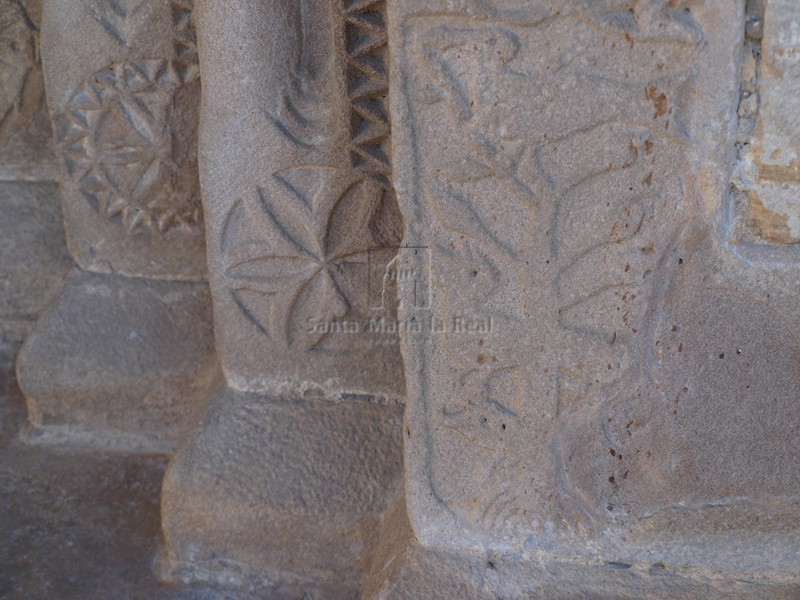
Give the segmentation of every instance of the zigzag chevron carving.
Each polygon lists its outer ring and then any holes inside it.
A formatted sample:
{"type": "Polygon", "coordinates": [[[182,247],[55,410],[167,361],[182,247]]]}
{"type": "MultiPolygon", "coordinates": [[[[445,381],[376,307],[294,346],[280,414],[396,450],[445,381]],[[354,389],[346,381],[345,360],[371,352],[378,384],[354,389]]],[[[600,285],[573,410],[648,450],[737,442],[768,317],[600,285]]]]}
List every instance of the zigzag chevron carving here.
{"type": "Polygon", "coordinates": [[[345,0],[347,57],[348,67],[348,91],[351,103],[351,125],[352,139],[350,151],[353,166],[372,177],[383,185],[389,188],[391,171],[390,154],[390,128],[387,103],[389,86],[387,60],[388,51],[385,18],[385,0],[345,0]]]}

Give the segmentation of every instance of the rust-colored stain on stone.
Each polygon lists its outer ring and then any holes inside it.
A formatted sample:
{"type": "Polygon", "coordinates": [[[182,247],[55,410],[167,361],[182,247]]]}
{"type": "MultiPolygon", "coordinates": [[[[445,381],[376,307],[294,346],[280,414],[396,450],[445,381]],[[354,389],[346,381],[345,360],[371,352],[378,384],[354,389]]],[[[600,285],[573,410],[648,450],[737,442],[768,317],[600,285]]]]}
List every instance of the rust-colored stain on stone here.
{"type": "Polygon", "coordinates": [[[656,108],[656,117],[660,117],[667,113],[669,107],[669,103],[667,97],[663,92],[659,94],[656,86],[650,86],[646,92],[647,99],[653,101],[656,108]]]}
{"type": "Polygon", "coordinates": [[[755,191],[749,191],[748,196],[749,200],[748,207],[749,215],[745,220],[745,225],[757,237],[770,243],[785,245],[793,245],[800,244],[800,240],[794,240],[788,222],[788,216],[779,214],[766,207],[755,191]]]}

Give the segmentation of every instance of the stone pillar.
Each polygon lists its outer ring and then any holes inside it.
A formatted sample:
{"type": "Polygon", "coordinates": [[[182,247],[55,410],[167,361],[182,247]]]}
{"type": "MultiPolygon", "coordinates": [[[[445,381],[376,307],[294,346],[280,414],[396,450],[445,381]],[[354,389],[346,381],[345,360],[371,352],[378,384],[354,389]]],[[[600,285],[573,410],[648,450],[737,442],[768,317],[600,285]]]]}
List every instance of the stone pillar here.
{"type": "Polygon", "coordinates": [[[196,144],[200,88],[191,1],[45,0],[41,31],[44,74],[57,151],[63,164],[60,181],[68,248],[79,267],[66,279],[63,290],[28,341],[17,365],[36,438],[77,439],[120,446],[164,449],[173,446],[188,405],[210,381],[215,370],[207,285],[202,283],[206,270],[202,213],[196,162],[196,144]]]}
{"type": "Polygon", "coordinates": [[[600,597],[786,597],[779,584],[797,580],[800,435],[796,262],[757,267],[740,261],[720,233],[719,222],[727,212],[745,2],[702,1],[592,2],[469,0],[400,0],[390,4],[394,182],[406,221],[405,245],[429,249],[407,257],[409,268],[430,274],[430,306],[403,299],[400,322],[428,323],[402,334],[408,392],[405,422],[407,526],[401,511],[388,523],[367,598],[568,598],[596,594],[600,597]]]}
{"type": "Polygon", "coordinates": [[[324,597],[352,597],[364,579],[383,509],[401,474],[401,398],[404,387],[398,343],[392,263],[400,242],[402,223],[391,184],[385,12],[383,1],[323,0],[242,1],[204,0],[197,2],[198,34],[203,82],[200,159],[217,347],[225,379],[179,450],[165,478],[162,507],[165,577],[174,580],[210,579],[252,581],[259,574],[280,585],[325,585],[324,597]]]}
{"type": "Polygon", "coordinates": [[[306,0],[302,2],[245,3],[235,9],[220,2],[198,2],[200,39],[203,51],[204,97],[201,145],[202,180],[208,225],[210,277],[215,303],[220,360],[228,381],[235,389],[272,392],[306,383],[333,392],[359,392],[397,396],[402,390],[402,368],[395,335],[364,332],[365,318],[382,316],[380,309],[383,270],[389,252],[400,243],[401,221],[389,179],[388,117],[385,101],[388,79],[381,52],[386,48],[381,12],[365,7],[350,14],[342,2],[306,0]]]}
{"type": "Polygon", "coordinates": [[[4,0],[0,3],[0,216],[0,342],[0,374],[12,370],[16,352],[35,324],[38,316],[58,292],[59,284],[70,264],[64,241],[63,220],[60,212],[57,186],[58,174],[46,104],[39,48],[39,28],[41,20],[41,0],[22,1],[4,0]]]}

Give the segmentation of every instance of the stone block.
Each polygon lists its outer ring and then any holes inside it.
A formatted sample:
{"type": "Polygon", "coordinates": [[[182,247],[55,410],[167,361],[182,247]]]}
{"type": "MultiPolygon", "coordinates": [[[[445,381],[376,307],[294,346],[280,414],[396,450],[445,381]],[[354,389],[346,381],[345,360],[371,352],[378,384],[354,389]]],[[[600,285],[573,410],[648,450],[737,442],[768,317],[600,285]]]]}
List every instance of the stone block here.
{"type": "Polygon", "coordinates": [[[204,283],[154,281],[117,275],[95,274],[76,269],[69,274],[57,299],[42,316],[21,350],[17,364],[18,381],[25,394],[31,426],[26,438],[43,443],[65,442],[140,451],[168,451],[174,448],[189,411],[204,394],[216,371],[208,287],[204,283]]]}
{"type": "Polygon", "coordinates": [[[0,317],[34,319],[49,301],[53,298],[63,276],[71,263],[65,249],[63,227],[58,200],[58,189],[55,183],[1,182],[0,187],[0,210],[4,216],[0,224],[0,266],[3,276],[0,280],[0,317]]]}
{"type": "Polygon", "coordinates": [[[378,537],[383,511],[402,478],[401,405],[379,405],[370,400],[337,402],[325,397],[275,397],[233,391],[220,382],[207,406],[197,412],[197,418],[185,436],[166,473],[162,494],[162,525],[166,544],[161,559],[162,576],[169,581],[224,583],[246,588],[259,584],[326,588],[325,598],[356,598],[363,584],[378,537]]]}
{"type": "Polygon", "coordinates": [[[234,5],[220,0],[197,2],[198,42],[207,49],[201,66],[204,85],[200,164],[205,212],[208,223],[209,275],[214,297],[220,360],[229,384],[236,389],[277,393],[313,385],[330,393],[364,393],[398,397],[403,391],[394,302],[382,292],[400,241],[401,221],[390,179],[385,25],[381,2],[261,2],[250,0],[234,5]],[[391,324],[386,328],[369,326],[383,317],[391,324]]]}
{"type": "MultiPolygon", "coordinates": [[[[419,308],[402,293],[400,321],[430,321],[440,326],[401,334],[408,390],[406,420],[406,488],[410,526],[422,547],[467,556],[475,549],[506,553],[523,574],[536,553],[613,565],[662,564],[669,569],[684,565],[717,573],[772,573],[776,581],[797,579],[800,441],[797,319],[779,307],[798,300],[796,264],[786,262],[768,270],[741,263],[718,236],[720,217],[728,207],[745,6],[713,2],[429,2],[406,0],[390,4],[394,184],[406,223],[405,245],[430,248],[429,265],[409,254],[404,269],[430,270],[431,306],[419,308]]],[[[657,585],[640,579],[629,594],[673,597],[657,585]]],[[[591,590],[592,569],[580,567],[575,576],[591,590]]],[[[602,593],[625,597],[623,577],[615,584],[602,593]]],[[[535,582],[539,566],[521,576],[535,582]]],[[[567,568],[557,578],[570,582],[567,568]]]]}
{"type": "Polygon", "coordinates": [[[205,254],[201,203],[197,169],[197,132],[200,92],[191,0],[159,0],[155,2],[104,0],[58,0],[45,3],[42,26],[42,55],[48,99],[58,153],[63,164],[61,181],[68,245],[78,264],[86,270],[165,279],[198,280],[205,276],[205,254]]]}

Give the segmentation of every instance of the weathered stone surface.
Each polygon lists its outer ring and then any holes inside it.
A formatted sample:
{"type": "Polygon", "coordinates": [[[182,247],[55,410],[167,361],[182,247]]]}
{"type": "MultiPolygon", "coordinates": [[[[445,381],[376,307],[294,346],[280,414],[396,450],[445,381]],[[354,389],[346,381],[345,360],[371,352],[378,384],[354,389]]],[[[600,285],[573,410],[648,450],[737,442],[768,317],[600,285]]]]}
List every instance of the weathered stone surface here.
{"type": "Polygon", "coordinates": [[[800,89],[800,5],[790,0],[771,0],[767,2],[752,2],[748,16],[751,25],[746,42],[739,114],[741,118],[739,155],[735,183],[740,193],[735,196],[733,236],[737,244],[790,246],[800,243],[800,117],[796,102],[800,89]]]}
{"type": "Polygon", "coordinates": [[[57,300],[42,316],[34,332],[25,342],[17,363],[18,382],[25,394],[32,428],[28,433],[28,440],[44,442],[71,442],[136,450],[161,451],[173,449],[191,408],[202,397],[216,370],[208,287],[201,283],[164,282],[85,272],[75,268],[67,278],[57,300]]]}
{"type": "MultiPolygon", "coordinates": [[[[69,248],[78,262],[24,347],[17,366],[31,419],[24,440],[154,452],[177,450],[164,478],[158,576],[169,584],[202,585],[212,596],[290,598],[704,598],[796,598],[800,593],[800,226],[798,203],[800,7],[792,0],[239,0],[45,0],[0,0],[0,181],[0,202],[0,372],[68,267],[51,184],[31,181],[60,179],[69,248]],[[206,224],[211,289],[204,285],[206,224]]],[[[16,455],[44,456],[53,449],[17,444],[16,455]]],[[[0,445],[16,435],[0,413],[0,445]]],[[[17,578],[0,577],[0,591],[17,587],[17,578]]]]}
{"type": "Polygon", "coordinates": [[[279,2],[200,0],[196,4],[204,83],[200,146],[200,169],[208,233],[209,275],[214,302],[216,341],[225,381],[180,447],[166,477],[163,496],[164,576],[168,581],[201,580],[233,582],[246,587],[261,580],[316,590],[324,598],[356,598],[365,578],[385,503],[401,478],[402,361],[398,350],[394,264],[402,223],[390,179],[384,10],[381,2],[279,2]]]}
{"type": "Polygon", "coordinates": [[[401,501],[395,502],[387,514],[369,580],[364,589],[362,600],[390,600],[432,598],[467,600],[494,600],[500,598],[511,600],[547,599],[558,600],[590,599],[638,600],[642,598],[725,600],[732,598],[774,600],[796,599],[800,585],[796,581],[775,579],[770,581],[755,573],[735,579],[724,573],[716,573],[683,565],[667,565],[661,562],[631,563],[612,560],[585,560],[545,553],[532,552],[521,555],[499,551],[478,551],[466,548],[457,552],[422,546],[415,538],[401,501]]]}
{"type": "Polygon", "coordinates": [[[162,521],[166,545],[162,560],[163,576],[172,581],[201,581],[234,584],[245,588],[259,581],[326,588],[323,598],[355,598],[364,580],[377,539],[383,511],[402,477],[401,440],[402,405],[387,406],[365,401],[335,403],[324,397],[272,397],[229,390],[222,383],[212,396],[209,406],[202,408],[169,467],[162,492],[162,521]]]}
{"type": "Polygon", "coordinates": [[[46,107],[39,49],[39,27],[41,19],[41,0],[3,0],[0,4],[0,180],[55,180],[59,174],[52,145],[52,135],[46,107]]]}
{"type": "Polygon", "coordinates": [[[1,182],[0,187],[0,292],[0,354],[9,353],[21,343],[32,329],[38,316],[57,293],[62,279],[71,266],[64,239],[63,224],[60,211],[57,185],[49,183],[1,182]]]}
{"type": "Polygon", "coordinates": [[[718,236],[719,215],[726,211],[736,120],[739,56],[745,25],[743,3],[697,2],[426,2],[407,0],[392,4],[389,17],[394,93],[392,100],[394,181],[407,226],[404,244],[430,247],[430,265],[405,257],[410,266],[430,270],[431,307],[423,311],[404,299],[400,321],[428,321],[441,326],[402,335],[408,388],[406,423],[407,491],[411,527],[423,546],[457,549],[480,548],[514,553],[534,577],[524,553],[546,552],[601,561],[650,562],[745,572],[798,574],[800,429],[797,318],[785,318],[779,305],[797,299],[796,278],[775,287],[776,300],[763,291],[788,268],[781,266],[760,276],[732,256],[718,236]],[[748,544],[739,545],[738,533],[747,532],[748,544]]]}
{"type": "Polygon", "coordinates": [[[202,66],[204,80],[200,166],[208,233],[210,280],[214,297],[220,360],[228,382],[236,389],[270,392],[314,385],[330,393],[349,392],[398,396],[404,390],[393,303],[382,295],[388,266],[399,245],[401,221],[389,180],[387,94],[384,16],[381,2],[259,2],[252,0],[238,3],[204,0],[197,3],[199,44],[206,49],[202,66]],[[389,325],[370,332],[370,319],[387,318],[389,325]]]}
{"type": "Polygon", "coordinates": [[[69,248],[79,265],[86,270],[170,279],[201,279],[206,274],[202,216],[196,161],[197,115],[200,93],[191,0],[160,0],[152,2],[105,0],[60,0],[45,3],[42,28],[42,53],[48,98],[58,150],[64,165],[62,184],[63,203],[69,248]]]}

